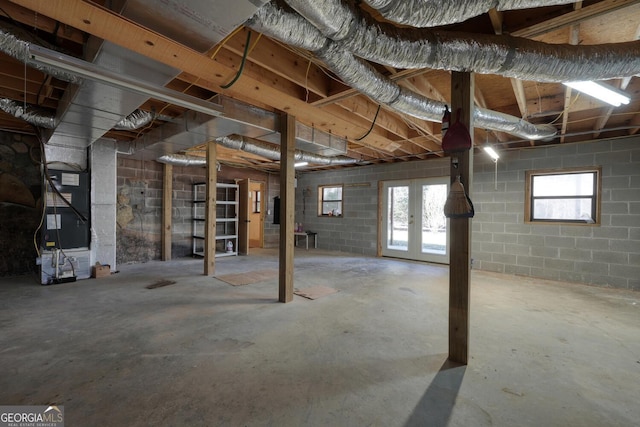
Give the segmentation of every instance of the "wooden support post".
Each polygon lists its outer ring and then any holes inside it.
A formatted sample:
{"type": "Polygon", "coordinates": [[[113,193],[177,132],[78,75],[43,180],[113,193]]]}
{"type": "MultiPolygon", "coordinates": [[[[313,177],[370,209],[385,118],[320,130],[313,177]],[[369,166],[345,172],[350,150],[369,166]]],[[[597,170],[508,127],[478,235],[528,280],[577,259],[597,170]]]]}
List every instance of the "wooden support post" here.
{"type": "Polygon", "coordinates": [[[281,142],[280,147],[281,151],[280,166],[280,196],[281,200],[280,209],[280,235],[279,258],[279,301],[285,303],[293,300],[294,247],[295,190],[294,186],[295,174],[294,164],[295,140],[295,117],[284,113],[281,117],[281,142]]]}
{"type": "MultiPolygon", "coordinates": [[[[469,348],[469,323],[470,277],[471,220],[466,218],[451,218],[450,223],[450,239],[451,243],[449,293],[449,360],[466,365],[468,361],[469,348]]],[[[456,120],[458,108],[462,113],[460,120],[468,129],[473,142],[473,134],[474,82],[472,73],[451,72],[452,120],[456,120]]],[[[472,183],[473,149],[451,155],[451,183],[459,175],[466,191],[469,195],[472,183]]]]}
{"type": "Polygon", "coordinates": [[[170,261],[172,257],[171,251],[172,243],[172,181],[173,176],[172,165],[168,164],[164,164],[163,179],[162,214],[162,233],[161,238],[162,242],[161,255],[163,261],[170,261]]]}
{"type": "Polygon", "coordinates": [[[216,165],[217,159],[217,147],[215,141],[209,141],[207,145],[207,177],[206,184],[205,227],[204,256],[204,275],[213,275],[215,271],[216,230],[216,199],[217,169],[216,165]]]}

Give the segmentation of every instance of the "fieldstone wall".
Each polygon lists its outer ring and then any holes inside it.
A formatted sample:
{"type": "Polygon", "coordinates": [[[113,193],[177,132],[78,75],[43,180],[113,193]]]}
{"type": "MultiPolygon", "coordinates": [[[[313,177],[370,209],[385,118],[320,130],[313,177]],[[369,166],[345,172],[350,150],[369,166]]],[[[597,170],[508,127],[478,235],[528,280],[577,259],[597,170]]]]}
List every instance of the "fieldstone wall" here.
{"type": "Polygon", "coordinates": [[[41,199],[42,191],[41,176],[39,167],[40,159],[40,152],[38,140],[31,136],[0,132],[0,254],[0,276],[10,276],[36,273],[38,269],[36,262],[37,254],[34,245],[34,233],[38,227],[41,217],[41,199]]]}

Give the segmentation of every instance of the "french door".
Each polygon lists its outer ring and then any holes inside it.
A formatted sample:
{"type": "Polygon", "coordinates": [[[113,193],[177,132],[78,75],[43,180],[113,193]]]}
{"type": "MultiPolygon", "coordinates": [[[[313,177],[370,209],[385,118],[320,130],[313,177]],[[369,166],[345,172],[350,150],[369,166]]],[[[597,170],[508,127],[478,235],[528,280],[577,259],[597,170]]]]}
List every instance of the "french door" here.
{"type": "Polygon", "coordinates": [[[403,181],[384,181],[382,188],[382,227],[381,240],[382,255],[386,256],[449,264],[449,243],[448,222],[444,214],[444,205],[448,194],[450,178],[446,177],[407,180],[403,181]]]}

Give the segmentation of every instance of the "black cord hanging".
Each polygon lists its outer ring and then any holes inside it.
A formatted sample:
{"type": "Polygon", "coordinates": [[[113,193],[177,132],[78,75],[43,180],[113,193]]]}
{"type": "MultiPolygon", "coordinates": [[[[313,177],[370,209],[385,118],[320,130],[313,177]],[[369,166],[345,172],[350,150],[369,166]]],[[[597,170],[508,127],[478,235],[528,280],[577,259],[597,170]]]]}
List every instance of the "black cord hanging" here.
{"type": "Polygon", "coordinates": [[[355,139],[355,141],[360,141],[367,137],[372,131],[374,128],[378,115],[380,111],[381,105],[379,104],[375,115],[370,128],[369,129],[364,135],[360,137],[355,139]]]}
{"type": "Polygon", "coordinates": [[[251,38],[251,32],[252,31],[248,30],[242,59],[238,71],[236,75],[230,82],[226,84],[220,86],[224,89],[228,89],[235,84],[242,74],[246,60],[247,56],[248,56],[249,46],[251,38]]]}

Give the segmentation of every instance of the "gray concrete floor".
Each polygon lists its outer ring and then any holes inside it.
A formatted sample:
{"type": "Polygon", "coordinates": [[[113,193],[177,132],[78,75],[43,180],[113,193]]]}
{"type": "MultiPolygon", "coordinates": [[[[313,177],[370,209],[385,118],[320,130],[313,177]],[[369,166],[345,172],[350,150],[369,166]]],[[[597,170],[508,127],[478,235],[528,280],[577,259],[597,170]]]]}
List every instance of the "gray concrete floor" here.
{"type": "MultiPolygon", "coordinates": [[[[637,426],[640,419],[640,293],[636,293],[474,271],[472,277],[471,345],[469,366],[447,364],[448,269],[443,266],[296,249],[295,288],[319,285],[334,287],[341,292],[312,301],[296,296],[291,304],[277,304],[277,279],[236,287],[202,275],[202,260],[182,260],[122,266],[120,272],[107,278],[43,287],[30,278],[0,279],[0,404],[64,404],[67,426],[219,426],[637,426]],[[173,285],[150,290],[145,287],[161,279],[175,280],[173,285]]],[[[217,275],[277,267],[277,252],[264,250],[250,256],[218,259],[217,275]]]]}

